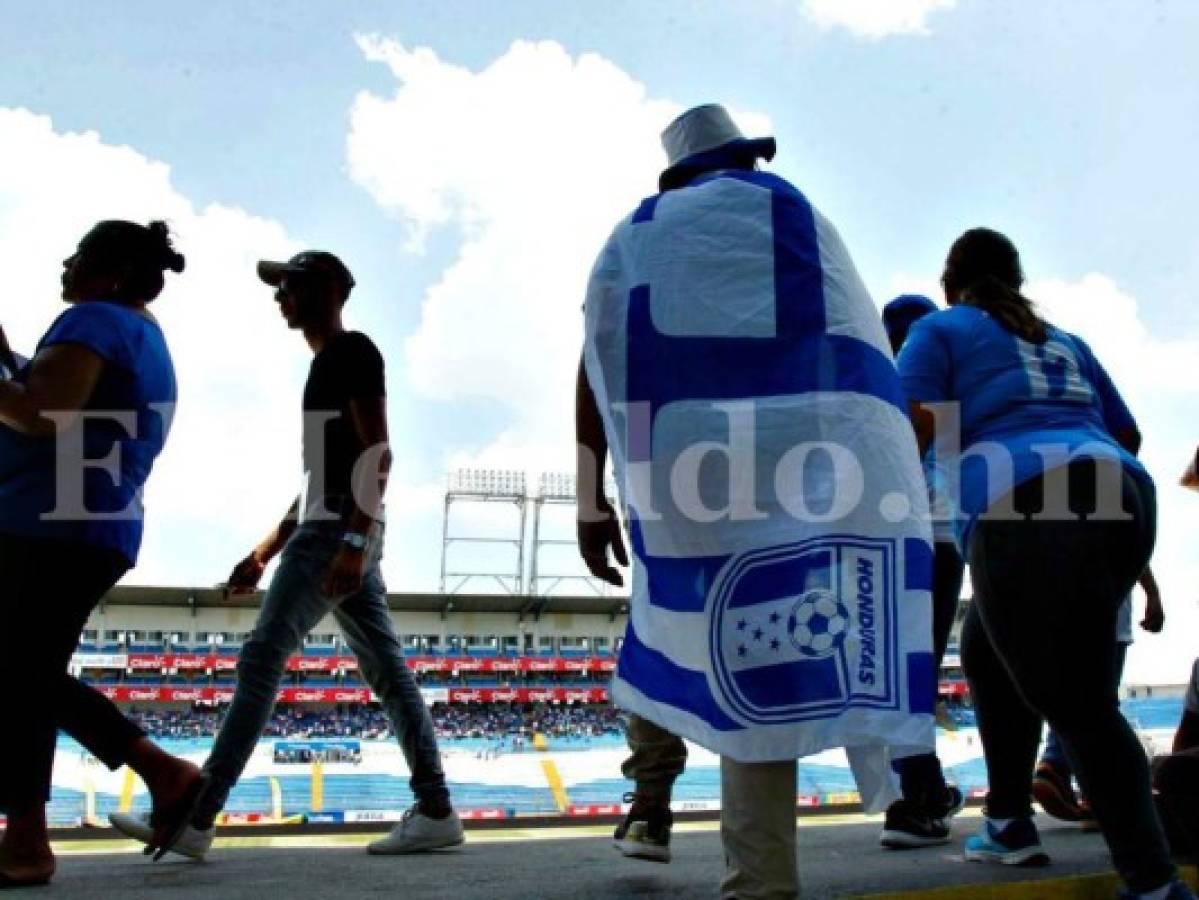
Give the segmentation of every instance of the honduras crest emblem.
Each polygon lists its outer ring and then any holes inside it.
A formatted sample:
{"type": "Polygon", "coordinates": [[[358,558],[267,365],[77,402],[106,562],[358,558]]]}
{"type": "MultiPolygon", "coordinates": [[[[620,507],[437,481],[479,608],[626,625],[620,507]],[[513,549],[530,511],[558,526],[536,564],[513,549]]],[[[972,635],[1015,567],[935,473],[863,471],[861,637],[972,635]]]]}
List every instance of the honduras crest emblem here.
{"type": "Polygon", "coordinates": [[[835,716],[849,707],[898,708],[895,599],[896,557],[894,540],[847,537],[828,537],[742,553],[729,560],[715,580],[709,595],[713,692],[731,717],[745,724],[808,720],[835,716]]]}

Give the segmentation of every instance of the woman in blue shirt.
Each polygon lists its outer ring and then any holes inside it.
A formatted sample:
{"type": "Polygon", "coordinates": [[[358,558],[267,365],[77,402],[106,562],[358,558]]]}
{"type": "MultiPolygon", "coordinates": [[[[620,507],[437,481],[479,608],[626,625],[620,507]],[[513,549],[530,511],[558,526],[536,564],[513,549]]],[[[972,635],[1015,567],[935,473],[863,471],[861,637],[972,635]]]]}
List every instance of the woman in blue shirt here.
{"type": "Polygon", "coordinates": [[[925,317],[913,326],[898,363],[922,450],[934,449],[958,509],[957,534],[976,589],[962,635],[962,659],[976,709],[988,771],[987,819],[981,834],[967,840],[966,858],[1024,865],[1048,863],[1031,817],[1031,779],[1043,721],[1048,720],[1066,747],[1131,896],[1191,897],[1176,875],[1152,801],[1147,762],[1138,740],[1120,712],[1114,681],[1117,611],[1149,560],[1155,537],[1156,508],[1153,481],[1133,455],[1141,443],[1136,424],[1105,371],[1084,342],[1042,320],[1020,291],[1023,279],[1018,253],[1007,237],[985,228],[967,231],[951,248],[942,279],[950,309],[925,317]]]}
{"type": "Polygon", "coordinates": [[[171,246],[166,224],[105,221],[88,233],[64,265],[61,296],[71,306],[58,317],[14,379],[0,381],[0,658],[0,683],[6,687],[4,736],[0,741],[0,808],[8,817],[0,848],[0,888],[47,882],[55,869],[45,821],[57,728],[67,731],[113,770],[127,764],[144,777],[158,811],[189,801],[201,782],[198,770],[161,752],[103,696],[67,674],[69,661],[92,608],[136,561],[143,528],[142,488],[165,441],[176,397],[174,370],[162,331],[146,307],[164,288],[164,270],[182,272],[185,260],[171,246]]]}

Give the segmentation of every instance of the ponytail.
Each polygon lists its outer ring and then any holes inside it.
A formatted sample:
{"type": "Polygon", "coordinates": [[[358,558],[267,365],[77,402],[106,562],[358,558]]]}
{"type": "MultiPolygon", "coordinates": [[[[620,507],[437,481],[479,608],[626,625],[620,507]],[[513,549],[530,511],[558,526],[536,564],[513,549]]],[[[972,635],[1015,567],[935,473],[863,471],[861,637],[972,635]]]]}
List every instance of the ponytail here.
{"type": "Polygon", "coordinates": [[[1011,287],[992,275],[986,275],[962,291],[960,302],[988,313],[994,320],[1008,331],[1034,344],[1044,343],[1047,338],[1047,324],[1036,312],[1032,302],[1018,290],[1011,287]]]}
{"type": "Polygon", "coordinates": [[[184,256],[176,251],[172,244],[169,227],[165,221],[155,220],[148,225],[150,250],[159,265],[160,271],[167,270],[178,274],[184,272],[186,260],[184,256]]]}
{"type": "Polygon", "coordinates": [[[1047,324],[1036,312],[1033,302],[1020,292],[1024,277],[1017,249],[1007,237],[996,231],[985,228],[975,228],[966,232],[954,242],[946,261],[942,282],[953,302],[971,306],[984,311],[1006,330],[1029,342],[1039,344],[1047,339],[1047,324]]]}

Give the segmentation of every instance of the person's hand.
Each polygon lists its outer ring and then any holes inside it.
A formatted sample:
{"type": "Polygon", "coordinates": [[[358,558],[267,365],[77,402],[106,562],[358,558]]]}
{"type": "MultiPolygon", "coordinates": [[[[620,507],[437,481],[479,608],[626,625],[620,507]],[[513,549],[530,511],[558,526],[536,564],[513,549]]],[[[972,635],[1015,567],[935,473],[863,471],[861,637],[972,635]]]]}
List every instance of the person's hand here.
{"type": "Polygon", "coordinates": [[[1146,590],[1146,605],[1144,617],[1140,623],[1140,627],[1147,632],[1155,634],[1160,633],[1164,627],[1165,615],[1160,593],[1156,590],[1146,590]]]}
{"type": "Polygon", "coordinates": [[[361,588],[366,568],[366,553],[347,544],[342,543],[332,561],[323,586],[324,592],[330,597],[342,597],[356,592],[361,588]]]}
{"type": "Polygon", "coordinates": [[[610,548],[612,556],[621,567],[628,567],[629,561],[624,544],[618,517],[610,504],[605,503],[598,510],[604,516],[601,522],[587,522],[580,519],[577,523],[577,540],[580,553],[588,569],[592,575],[614,586],[623,586],[623,576],[610,564],[608,554],[610,548]]]}
{"type": "Polygon", "coordinates": [[[222,590],[223,599],[227,600],[232,596],[248,594],[255,591],[265,569],[265,563],[256,549],[235,565],[222,590]]]}
{"type": "Polygon", "coordinates": [[[1190,463],[1181,480],[1182,486],[1190,489],[1199,491],[1199,449],[1197,449],[1195,454],[1190,463]]]}

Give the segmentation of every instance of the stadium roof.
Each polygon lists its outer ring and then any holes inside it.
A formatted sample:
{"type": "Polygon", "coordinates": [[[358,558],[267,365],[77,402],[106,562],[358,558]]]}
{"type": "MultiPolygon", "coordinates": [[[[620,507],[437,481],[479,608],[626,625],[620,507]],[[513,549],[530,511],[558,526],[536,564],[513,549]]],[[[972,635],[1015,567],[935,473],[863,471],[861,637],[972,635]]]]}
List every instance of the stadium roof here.
{"type": "MultiPolygon", "coordinates": [[[[438,612],[444,615],[452,612],[505,613],[536,618],[545,613],[565,613],[615,616],[628,613],[628,597],[572,596],[515,596],[502,594],[388,593],[388,605],[392,611],[410,611],[438,612]]],[[[121,586],[112,589],[102,601],[102,605],[148,607],[221,608],[255,608],[260,605],[261,592],[233,597],[226,601],[218,588],[121,586]]]]}

